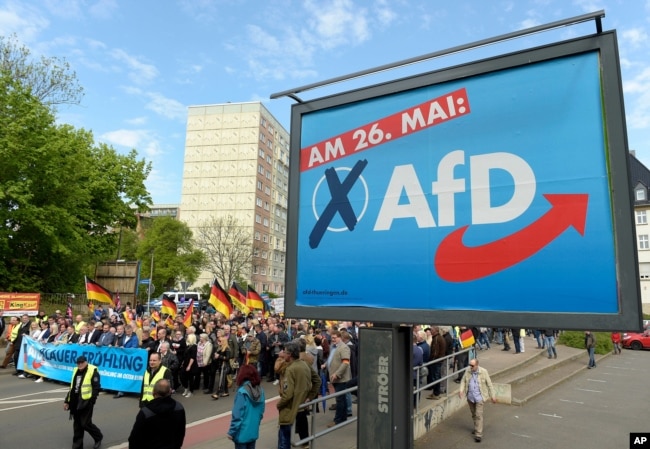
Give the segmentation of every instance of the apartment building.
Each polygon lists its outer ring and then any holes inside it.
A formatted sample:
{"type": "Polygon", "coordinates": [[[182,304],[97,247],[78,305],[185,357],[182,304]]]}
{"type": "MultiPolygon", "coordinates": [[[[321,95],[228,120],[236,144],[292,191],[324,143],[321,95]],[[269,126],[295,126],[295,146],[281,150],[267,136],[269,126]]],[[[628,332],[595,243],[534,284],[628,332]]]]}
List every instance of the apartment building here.
{"type": "Polygon", "coordinates": [[[649,222],[650,210],[650,170],[635,157],[634,152],[630,152],[629,156],[630,172],[631,177],[630,181],[634,197],[634,207],[639,269],[641,297],[645,314],[650,312],[650,226],[649,222]]]}
{"type": "MultiPolygon", "coordinates": [[[[251,282],[258,292],[272,292],[283,296],[285,271],[289,149],[289,134],[265,107],[261,102],[246,102],[196,106],[189,106],[188,113],[181,200],[181,220],[187,223],[193,231],[201,224],[215,217],[233,215],[250,235],[252,243],[253,261],[250,273],[242,273],[243,277],[251,282]]],[[[202,285],[212,281],[212,274],[204,271],[195,284],[202,285]]]]}

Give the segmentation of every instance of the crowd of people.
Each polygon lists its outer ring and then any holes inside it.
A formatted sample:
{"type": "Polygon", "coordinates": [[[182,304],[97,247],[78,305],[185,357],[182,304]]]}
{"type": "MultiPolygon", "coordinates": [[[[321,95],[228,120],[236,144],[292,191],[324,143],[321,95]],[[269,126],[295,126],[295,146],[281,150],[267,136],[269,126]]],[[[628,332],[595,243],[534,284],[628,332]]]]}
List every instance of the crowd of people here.
{"type": "MultiPolygon", "coordinates": [[[[237,311],[227,318],[210,308],[193,312],[189,318],[180,310],[176,317],[160,316],[158,310],[148,314],[139,303],[133,308],[128,303],[122,312],[100,305],[87,313],[72,317],[57,311],[49,317],[42,311],[33,320],[27,315],[11,318],[5,337],[9,344],[0,369],[14,365],[16,376],[42,382],[44,378],[20,371],[17,363],[21,348],[21,339],[28,336],[43,343],[109,346],[145,349],[149,354],[139,404],[143,408],[155,399],[176,394],[189,398],[196,394],[209,395],[214,401],[235,393],[232,424],[228,434],[238,447],[254,447],[257,432],[251,430],[254,426],[242,416],[261,415],[264,410],[264,379],[274,385],[280,395],[277,405],[280,410],[278,448],[290,447],[290,430],[293,424],[301,440],[308,437],[308,409],[299,407],[303,402],[332,391],[337,392],[358,385],[358,344],[360,329],[370,323],[287,319],[279,315],[267,316],[260,312],[245,315],[237,311]],[[158,393],[155,387],[161,381],[158,393]]],[[[414,386],[430,384],[448,377],[450,370],[457,371],[454,381],[462,384],[461,392],[467,393],[469,386],[463,379],[466,372],[479,374],[491,399],[492,393],[484,379],[488,374],[480,370],[475,355],[465,351],[461,336],[471,331],[473,351],[490,350],[495,344],[510,352],[512,342],[515,353],[525,352],[523,335],[533,335],[539,349],[547,349],[549,358],[557,358],[556,330],[534,330],[452,326],[415,326],[413,330],[413,368],[431,363],[428,368],[413,372],[414,386]]],[[[340,424],[352,416],[352,404],[357,401],[349,393],[337,396],[330,410],[334,412],[329,428],[340,424]]],[[[446,394],[446,382],[436,382],[426,398],[436,400],[446,394]]],[[[595,367],[593,356],[595,340],[592,334],[586,334],[585,344],[590,354],[590,367],[595,367]]],[[[91,428],[94,440],[101,439],[99,431],[91,428]]],[[[126,394],[115,390],[113,398],[121,398],[126,394]]],[[[477,425],[477,439],[481,437],[481,425],[477,425]]],[[[474,399],[478,390],[472,390],[469,397],[474,399]]],[[[75,426],[75,436],[81,430],[75,426]]]]}

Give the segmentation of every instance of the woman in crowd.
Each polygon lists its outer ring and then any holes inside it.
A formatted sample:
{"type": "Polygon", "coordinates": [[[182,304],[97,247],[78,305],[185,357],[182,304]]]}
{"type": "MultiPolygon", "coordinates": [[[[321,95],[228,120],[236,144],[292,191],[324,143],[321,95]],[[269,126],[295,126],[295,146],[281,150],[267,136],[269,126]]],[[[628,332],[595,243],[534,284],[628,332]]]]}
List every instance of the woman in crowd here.
{"type": "Polygon", "coordinates": [[[196,383],[197,375],[199,371],[196,360],[197,356],[197,343],[195,334],[189,334],[186,339],[186,343],[187,345],[181,370],[181,382],[185,390],[182,395],[186,397],[191,397],[194,391],[197,387],[196,383]]]}
{"type": "Polygon", "coordinates": [[[203,382],[204,394],[211,394],[210,385],[211,383],[210,376],[213,348],[212,344],[207,333],[201,333],[199,337],[199,342],[197,348],[197,359],[199,386],[200,389],[200,381],[202,376],[203,382]]]}
{"type": "Polygon", "coordinates": [[[228,431],[228,438],[232,440],[235,445],[235,449],[255,449],[256,440],[259,438],[259,429],[265,408],[265,394],[260,384],[261,380],[256,368],[252,365],[243,365],[239,370],[236,380],[237,391],[233,406],[231,421],[230,427],[228,431]]]}
{"type": "Polygon", "coordinates": [[[215,375],[216,377],[214,393],[211,397],[216,400],[221,396],[222,397],[228,396],[227,381],[227,375],[230,370],[229,362],[230,363],[231,356],[227,337],[221,332],[218,333],[218,344],[215,357],[216,363],[216,368],[215,375]]]}

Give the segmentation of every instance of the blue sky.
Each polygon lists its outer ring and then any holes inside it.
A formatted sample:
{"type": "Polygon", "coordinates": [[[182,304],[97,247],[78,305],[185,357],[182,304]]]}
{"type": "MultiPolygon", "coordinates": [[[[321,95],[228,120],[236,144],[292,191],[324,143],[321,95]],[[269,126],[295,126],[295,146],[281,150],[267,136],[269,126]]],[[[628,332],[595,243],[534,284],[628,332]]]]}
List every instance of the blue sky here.
{"type": "MultiPolygon", "coordinates": [[[[108,143],[122,153],[134,148],[154,166],[147,184],[155,203],[180,203],[187,106],[229,102],[262,101],[288,131],[292,99],[269,100],[271,94],[288,89],[546,23],[604,9],[603,29],[617,29],[626,107],[629,146],[646,165],[650,167],[650,1],[544,0],[477,1],[397,0],[62,0],[0,1],[0,35],[14,34],[37,55],[63,57],[72,65],[86,93],[80,105],[59,108],[59,121],[93,131],[96,140],[108,143]]],[[[299,94],[305,100],[448,66],[595,32],[594,21],[584,24],[543,33],[299,94]]]]}

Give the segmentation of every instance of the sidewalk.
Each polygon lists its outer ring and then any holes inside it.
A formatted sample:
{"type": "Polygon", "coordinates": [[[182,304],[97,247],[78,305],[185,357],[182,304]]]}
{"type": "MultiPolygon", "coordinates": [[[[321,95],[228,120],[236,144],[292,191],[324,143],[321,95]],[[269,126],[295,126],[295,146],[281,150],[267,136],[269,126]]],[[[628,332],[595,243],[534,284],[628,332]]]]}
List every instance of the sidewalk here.
{"type": "MultiPolygon", "coordinates": [[[[505,379],[510,371],[528,365],[534,365],[531,369],[538,369],[537,364],[544,364],[553,365],[562,363],[581,354],[584,356],[584,368],[587,364],[587,355],[585,350],[557,346],[558,359],[548,359],[546,350],[537,349],[535,340],[531,337],[525,337],[525,352],[515,355],[513,344],[510,352],[502,351],[502,346],[493,344],[491,350],[476,351],[481,366],[487,369],[496,382],[500,382],[499,378],[505,379]]],[[[216,447],[231,447],[232,443],[225,436],[230,420],[230,414],[225,414],[196,423],[191,424],[186,434],[184,449],[212,449],[216,447]]],[[[311,448],[323,448],[352,449],[356,448],[357,434],[356,422],[316,440],[311,448]]],[[[277,411],[275,407],[276,397],[267,401],[266,412],[260,430],[260,437],[256,445],[256,449],[277,449],[277,411]]],[[[325,430],[327,423],[331,422],[334,412],[330,411],[324,412],[316,414],[316,433],[325,430]]],[[[431,448],[432,441],[428,438],[423,438],[415,441],[414,447],[418,449],[431,448]]],[[[457,394],[458,388],[457,383],[449,382],[449,394],[457,394]]],[[[425,407],[433,402],[424,399],[420,407],[425,407]]],[[[268,383],[264,382],[265,391],[270,390],[268,383]]],[[[353,415],[357,414],[356,405],[353,405],[353,415]]],[[[299,439],[294,435],[293,442],[299,439]]],[[[327,405],[331,404],[334,400],[330,400],[327,405]]]]}

